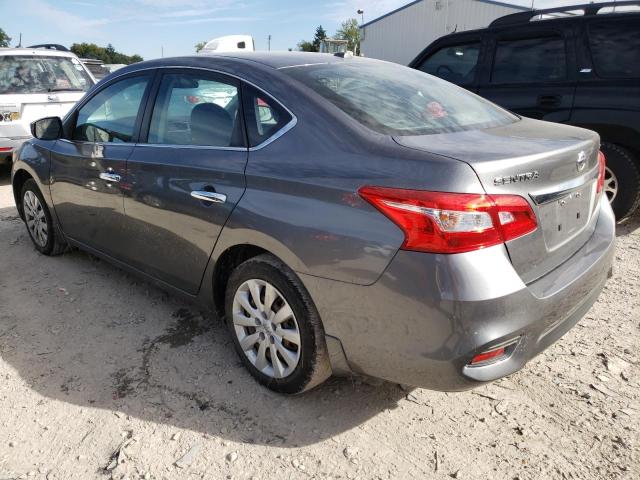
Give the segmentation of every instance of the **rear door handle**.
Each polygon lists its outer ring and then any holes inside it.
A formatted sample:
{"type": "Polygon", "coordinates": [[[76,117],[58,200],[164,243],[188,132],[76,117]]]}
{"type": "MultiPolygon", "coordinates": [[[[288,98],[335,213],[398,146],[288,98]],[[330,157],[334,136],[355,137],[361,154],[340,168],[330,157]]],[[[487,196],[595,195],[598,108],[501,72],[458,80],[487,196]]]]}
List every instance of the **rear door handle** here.
{"type": "Polygon", "coordinates": [[[545,106],[549,107],[561,105],[562,97],[561,95],[543,95],[538,97],[537,101],[539,106],[545,106]]]}
{"type": "Polygon", "coordinates": [[[120,182],[121,180],[121,176],[117,174],[113,173],[108,173],[104,172],[99,174],[99,178],[105,181],[110,182],[120,182]]]}
{"type": "Polygon", "coordinates": [[[191,197],[195,198],[202,201],[216,203],[225,203],[227,198],[226,195],[214,192],[204,191],[191,191],[191,197]]]}

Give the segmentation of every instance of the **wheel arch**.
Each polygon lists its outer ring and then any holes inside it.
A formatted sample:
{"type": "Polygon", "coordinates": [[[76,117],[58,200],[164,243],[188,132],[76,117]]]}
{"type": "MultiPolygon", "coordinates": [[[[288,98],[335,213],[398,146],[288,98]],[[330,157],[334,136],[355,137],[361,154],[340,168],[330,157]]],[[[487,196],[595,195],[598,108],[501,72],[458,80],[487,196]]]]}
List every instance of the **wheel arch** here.
{"type": "Polygon", "coordinates": [[[15,171],[12,177],[12,187],[15,204],[19,213],[20,217],[24,220],[24,214],[22,206],[21,192],[24,185],[29,179],[35,179],[33,175],[24,168],[20,168],[15,171]]]}

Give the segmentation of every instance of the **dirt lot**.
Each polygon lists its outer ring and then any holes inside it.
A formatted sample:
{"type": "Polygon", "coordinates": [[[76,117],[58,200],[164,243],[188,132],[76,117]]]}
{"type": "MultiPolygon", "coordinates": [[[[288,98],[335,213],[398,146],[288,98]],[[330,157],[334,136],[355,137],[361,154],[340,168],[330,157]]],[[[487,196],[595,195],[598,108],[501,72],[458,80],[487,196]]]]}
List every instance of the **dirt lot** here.
{"type": "Polygon", "coordinates": [[[408,393],[395,385],[371,386],[355,380],[335,379],[307,394],[293,398],[275,395],[257,385],[240,365],[225,330],[214,317],[78,250],[54,259],[37,254],[13,206],[7,170],[0,173],[0,479],[28,478],[45,479],[138,478],[168,479],[371,478],[502,478],[507,479],[578,478],[583,479],[640,478],[639,434],[640,428],[640,215],[618,228],[617,268],[598,303],[570,333],[517,374],[469,393],[447,394],[418,389],[408,393]]]}

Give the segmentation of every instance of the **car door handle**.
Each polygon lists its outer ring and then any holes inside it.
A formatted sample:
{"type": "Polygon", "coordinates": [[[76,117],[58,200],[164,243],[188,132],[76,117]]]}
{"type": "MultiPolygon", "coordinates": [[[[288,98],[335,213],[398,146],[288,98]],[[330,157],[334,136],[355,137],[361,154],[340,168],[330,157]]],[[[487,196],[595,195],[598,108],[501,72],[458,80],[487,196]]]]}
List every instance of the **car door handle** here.
{"type": "Polygon", "coordinates": [[[104,172],[99,174],[99,178],[105,181],[110,182],[120,182],[121,180],[121,176],[117,174],[113,173],[108,173],[104,172]]]}
{"type": "Polygon", "coordinates": [[[216,203],[225,203],[227,198],[226,195],[214,192],[204,191],[191,191],[191,197],[195,198],[202,201],[216,203]]]}
{"type": "Polygon", "coordinates": [[[560,105],[562,100],[562,96],[560,95],[541,95],[543,96],[539,96],[537,101],[539,106],[556,106],[560,105]]]}

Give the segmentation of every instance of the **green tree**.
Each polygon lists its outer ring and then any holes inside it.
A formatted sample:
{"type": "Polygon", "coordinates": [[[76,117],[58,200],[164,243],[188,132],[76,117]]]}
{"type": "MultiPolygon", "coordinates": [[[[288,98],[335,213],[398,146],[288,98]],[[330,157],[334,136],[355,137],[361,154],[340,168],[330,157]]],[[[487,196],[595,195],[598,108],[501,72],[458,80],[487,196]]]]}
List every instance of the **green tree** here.
{"type": "Polygon", "coordinates": [[[205,46],[207,42],[205,41],[200,41],[202,42],[198,42],[195,46],[196,53],[201,51],[205,46]]]}
{"type": "Polygon", "coordinates": [[[88,58],[101,60],[105,63],[110,64],[129,64],[139,62],[143,60],[141,56],[136,54],[129,56],[116,51],[112,44],[108,44],[106,48],[90,43],[82,43],[78,44],[74,43],[71,47],[71,51],[81,58],[88,58]]]}
{"type": "Polygon", "coordinates": [[[315,35],[314,37],[313,44],[316,50],[315,51],[319,52],[320,50],[321,41],[327,38],[327,33],[320,24],[316,29],[315,35]]]}
{"type": "Polygon", "coordinates": [[[298,45],[298,49],[299,51],[308,52],[315,52],[317,51],[315,46],[312,42],[306,41],[302,40],[304,41],[299,42],[298,45]]]}
{"type": "Polygon", "coordinates": [[[343,22],[337,32],[335,36],[339,39],[346,40],[348,41],[348,50],[352,51],[356,56],[360,51],[360,32],[358,22],[356,19],[352,18],[343,22]]]}
{"type": "Polygon", "coordinates": [[[6,34],[2,28],[0,28],[0,47],[9,47],[10,45],[11,37],[10,37],[6,34]]]}

